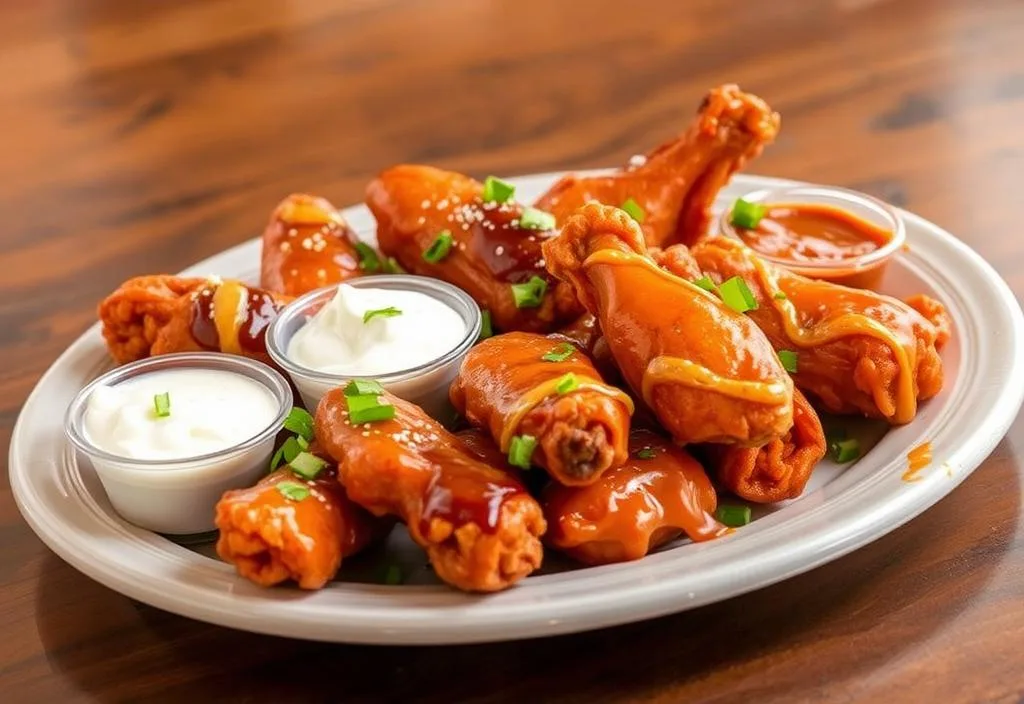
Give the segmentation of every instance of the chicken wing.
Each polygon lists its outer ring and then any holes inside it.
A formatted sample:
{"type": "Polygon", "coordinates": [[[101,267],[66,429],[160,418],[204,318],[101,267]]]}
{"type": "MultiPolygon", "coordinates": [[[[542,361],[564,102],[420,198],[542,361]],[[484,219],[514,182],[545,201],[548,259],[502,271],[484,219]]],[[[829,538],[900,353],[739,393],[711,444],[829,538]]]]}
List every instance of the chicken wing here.
{"type": "Polygon", "coordinates": [[[220,532],[216,547],[218,555],[227,562],[233,564],[240,575],[262,586],[271,586],[290,580],[303,589],[319,589],[335,576],[343,560],[365,548],[374,538],[382,535],[388,523],[370,514],[351,501],[338,481],[333,467],[322,471],[314,480],[306,481],[285,466],[266,477],[253,487],[226,492],[216,506],[216,525],[220,532]],[[309,495],[293,494],[290,499],[279,486],[284,482],[305,487],[309,495]]]}
{"type": "Polygon", "coordinates": [[[825,281],[805,278],[764,261],[742,243],[723,237],[713,237],[690,249],[696,264],[716,283],[737,276],[744,278],[758,305],[747,316],[760,327],[776,349],[795,352],[796,370],[793,377],[797,387],[820,403],[825,410],[838,414],[859,413],[895,424],[908,423],[916,414],[918,402],[938,394],[943,382],[942,363],[936,348],[941,332],[907,303],[869,290],[849,288],[825,281]]]}
{"type": "Polygon", "coordinates": [[[543,246],[549,271],[573,285],[582,304],[598,318],[605,340],[624,377],[678,443],[724,442],[758,446],[785,433],[792,425],[792,382],[766,338],[751,320],[729,308],[716,296],[658,267],[648,255],[640,229],[630,216],[617,208],[591,203],[566,221],[560,235],[543,246]]]}
{"type": "Polygon", "coordinates": [[[763,100],[732,85],[724,85],[709,91],[694,120],[681,136],[656,148],[641,163],[609,175],[593,176],[567,175],[554,184],[537,202],[537,208],[552,212],[561,223],[589,200],[617,206],[633,200],[644,212],[641,225],[648,246],[665,246],[674,243],[692,244],[707,234],[712,216],[711,210],[718,193],[735,173],[773,141],[779,128],[780,118],[763,100]]]}
{"type": "MultiPolygon", "coordinates": [[[[358,277],[364,273],[357,247],[357,236],[333,205],[323,198],[302,194],[293,194],[284,199],[274,210],[262,236],[261,273],[261,286],[267,290],[291,296],[298,296],[312,290],[358,277]]],[[[379,265],[379,261],[374,258],[372,268],[379,265]]]]}
{"type": "Polygon", "coordinates": [[[549,332],[577,318],[582,312],[571,291],[553,280],[545,270],[540,244],[554,236],[554,231],[530,229],[520,221],[525,209],[513,200],[502,202],[483,202],[483,185],[467,176],[426,166],[400,165],[383,172],[368,186],[366,202],[378,222],[378,242],[382,252],[395,258],[408,272],[442,279],[458,286],[470,294],[482,308],[489,311],[495,328],[504,331],[523,330],[549,332]],[[528,285],[533,281],[539,296],[517,297],[512,285],[528,285]],[[442,232],[451,238],[447,248],[435,245],[442,232]]]}
{"type": "Polygon", "coordinates": [[[104,337],[112,357],[120,363],[168,353],[209,350],[242,355],[270,363],[265,344],[266,329],[290,298],[230,280],[176,277],[166,274],[131,278],[100,303],[98,311],[104,337]]]}
{"type": "Polygon", "coordinates": [[[558,338],[515,331],[489,338],[470,350],[450,390],[450,397],[455,408],[473,424],[489,431],[502,452],[507,452],[515,436],[531,438],[535,445],[533,461],[561,483],[571,485],[591,484],[608,468],[622,463],[625,459],[633,402],[625,393],[605,383],[590,360],[574,346],[558,338]]]}
{"type": "Polygon", "coordinates": [[[546,519],[550,527],[545,539],[549,545],[584,563],[593,565],[639,559],[651,551],[683,534],[697,541],[708,540],[725,533],[727,529],[713,518],[718,501],[711,483],[700,464],[683,449],[675,446],[659,435],[645,429],[632,432],[629,443],[629,457],[625,464],[609,470],[595,483],[581,487],[566,487],[553,482],[545,488],[542,498],[546,519]]]}
{"type": "Polygon", "coordinates": [[[315,421],[316,436],[339,465],[339,476],[350,497],[375,515],[394,515],[406,523],[412,539],[425,549],[437,575],[446,582],[465,591],[491,592],[506,588],[538,568],[542,559],[541,537],[546,527],[540,507],[514,475],[483,462],[469,448],[416,406],[388,394],[380,397],[396,407],[393,419],[358,425],[351,423],[343,388],[327,392],[318,406],[315,421]]]}

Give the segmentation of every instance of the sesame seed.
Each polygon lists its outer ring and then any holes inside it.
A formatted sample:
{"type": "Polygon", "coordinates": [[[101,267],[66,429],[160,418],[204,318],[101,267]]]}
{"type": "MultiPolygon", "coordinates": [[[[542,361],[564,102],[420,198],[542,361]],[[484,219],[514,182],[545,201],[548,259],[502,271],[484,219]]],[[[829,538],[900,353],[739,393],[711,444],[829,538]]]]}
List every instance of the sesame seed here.
{"type": "Polygon", "coordinates": [[[449,203],[448,199],[443,199],[437,203],[437,210],[443,210],[448,207],[449,203]]]}
{"type": "Polygon", "coordinates": [[[297,236],[298,233],[296,228],[292,228],[288,230],[288,236],[293,237],[297,236]]]}
{"type": "Polygon", "coordinates": [[[364,431],[360,434],[364,437],[370,437],[370,433],[368,431],[364,431]]]}
{"type": "Polygon", "coordinates": [[[302,244],[302,248],[307,250],[311,250],[313,244],[310,238],[309,239],[308,237],[303,239],[302,244]]]}
{"type": "Polygon", "coordinates": [[[422,209],[427,209],[431,206],[431,201],[428,199],[424,199],[421,204],[422,209]]]}
{"type": "Polygon", "coordinates": [[[280,251],[285,252],[287,252],[286,253],[291,251],[291,246],[290,242],[285,241],[280,243],[280,251]]]}
{"type": "Polygon", "coordinates": [[[494,251],[495,255],[499,256],[503,255],[505,250],[504,246],[500,245],[496,247],[494,251]]]}
{"type": "Polygon", "coordinates": [[[630,157],[628,163],[629,167],[633,168],[637,168],[642,166],[646,164],[647,160],[646,156],[638,154],[630,157]]]}
{"type": "Polygon", "coordinates": [[[418,225],[422,225],[425,224],[425,217],[421,217],[423,216],[419,217],[417,223],[418,225]]]}
{"type": "Polygon", "coordinates": [[[298,274],[298,270],[294,268],[290,270],[290,275],[293,276],[297,276],[298,274]]]}
{"type": "Polygon", "coordinates": [[[325,269],[322,268],[317,270],[317,277],[321,279],[325,279],[326,277],[326,273],[325,269]]]}

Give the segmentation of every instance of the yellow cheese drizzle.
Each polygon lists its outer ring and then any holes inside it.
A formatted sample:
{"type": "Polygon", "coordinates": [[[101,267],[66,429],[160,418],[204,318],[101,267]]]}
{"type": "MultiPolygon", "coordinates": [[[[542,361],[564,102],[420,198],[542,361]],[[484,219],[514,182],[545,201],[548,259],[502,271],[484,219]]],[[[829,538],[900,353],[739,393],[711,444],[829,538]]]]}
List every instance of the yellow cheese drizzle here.
{"type": "MultiPolygon", "coordinates": [[[[508,452],[511,440],[523,419],[529,412],[550,396],[559,395],[556,388],[561,380],[560,376],[541,383],[519,397],[513,411],[509,414],[503,427],[499,445],[502,452],[508,452]]],[[[597,380],[578,377],[579,383],[570,393],[582,390],[590,390],[603,394],[621,402],[625,405],[630,415],[634,413],[634,405],[632,399],[619,389],[607,385],[597,380]]]]}
{"type": "Polygon", "coordinates": [[[239,329],[247,317],[248,290],[241,283],[234,281],[225,281],[218,285],[213,295],[213,312],[214,324],[218,334],[221,352],[232,354],[242,354],[238,336],[239,329]]]}
{"type": "Polygon", "coordinates": [[[315,199],[301,199],[290,199],[281,205],[278,210],[278,219],[287,224],[307,224],[314,225],[334,223],[342,226],[345,222],[337,212],[325,208],[315,199]]]}

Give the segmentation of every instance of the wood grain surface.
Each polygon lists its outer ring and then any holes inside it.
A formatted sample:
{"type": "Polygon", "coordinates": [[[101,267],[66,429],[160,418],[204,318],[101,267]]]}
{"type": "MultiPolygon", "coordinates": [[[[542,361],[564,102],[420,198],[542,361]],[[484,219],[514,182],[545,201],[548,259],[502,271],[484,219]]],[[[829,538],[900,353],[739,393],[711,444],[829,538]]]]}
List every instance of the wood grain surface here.
{"type": "MultiPolygon", "coordinates": [[[[356,202],[372,173],[398,161],[422,161],[481,175],[612,165],[680,130],[708,86],[732,80],[768,99],[783,115],[782,136],[753,167],[755,172],[844,185],[876,194],[942,224],[990,260],[1020,297],[1024,291],[1024,4],[1019,0],[630,0],[181,0],[161,4],[131,0],[7,0],[0,5],[0,257],[0,444],[7,445],[20,406],[43,371],[94,319],[94,302],[131,274],[174,271],[257,234],[272,206],[289,191],[310,190],[341,204],[356,202]]],[[[521,643],[429,649],[333,646],[246,634],[190,621],[133,602],[85,577],[51,554],[20,519],[5,478],[0,489],[0,696],[3,702],[146,701],[546,702],[819,701],[1024,702],[1024,543],[1020,505],[1024,423],[1019,419],[988,461],[951,496],[903,528],[846,558],[771,588],[682,615],[597,632],[521,643]]]]}

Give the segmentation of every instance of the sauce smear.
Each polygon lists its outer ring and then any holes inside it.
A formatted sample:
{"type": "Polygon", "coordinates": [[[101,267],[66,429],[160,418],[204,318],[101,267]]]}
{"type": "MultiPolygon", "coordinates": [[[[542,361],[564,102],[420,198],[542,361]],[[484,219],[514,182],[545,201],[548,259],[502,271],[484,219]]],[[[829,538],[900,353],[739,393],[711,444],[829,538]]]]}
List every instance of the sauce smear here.
{"type": "Polygon", "coordinates": [[[892,239],[892,232],[861,218],[846,210],[828,204],[781,204],[769,205],[756,228],[750,229],[737,228],[738,234],[745,243],[757,252],[776,258],[799,262],[837,262],[862,256],[878,250],[892,239]]]}
{"type": "Polygon", "coordinates": [[[903,481],[912,482],[920,480],[919,472],[931,464],[932,458],[932,450],[931,443],[927,441],[909,450],[907,455],[908,463],[908,468],[901,477],[903,481]]]}

